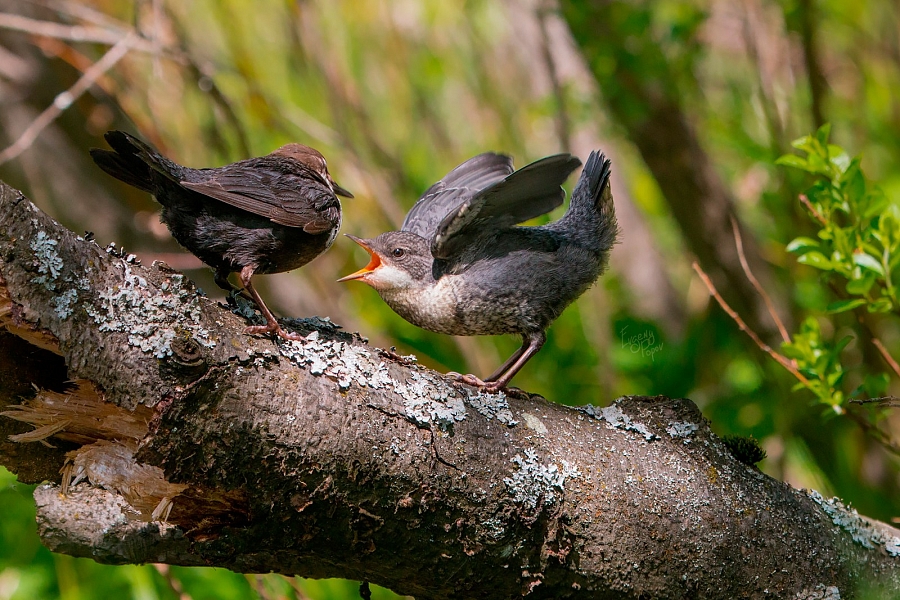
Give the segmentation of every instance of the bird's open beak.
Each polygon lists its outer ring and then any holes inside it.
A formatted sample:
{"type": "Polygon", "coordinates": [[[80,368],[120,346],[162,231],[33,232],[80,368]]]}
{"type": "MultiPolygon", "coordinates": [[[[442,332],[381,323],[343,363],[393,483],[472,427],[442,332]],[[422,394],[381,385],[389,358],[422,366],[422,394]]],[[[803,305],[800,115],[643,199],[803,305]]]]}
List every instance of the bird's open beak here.
{"type": "Polygon", "coordinates": [[[331,178],[331,183],[334,193],[341,196],[348,198],[354,198],[354,196],[351,192],[340,186],[331,178]]]}
{"type": "Polygon", "coordinates": [[[337,280],[338,282],[342,282],[364,278],[363,277],[381,266],[382,262],[378,254],[368,245],[367,241],[345,233],[345,235],[366,250],[370,256],[370,262],[363,268],[351,274],[337,280]]]}

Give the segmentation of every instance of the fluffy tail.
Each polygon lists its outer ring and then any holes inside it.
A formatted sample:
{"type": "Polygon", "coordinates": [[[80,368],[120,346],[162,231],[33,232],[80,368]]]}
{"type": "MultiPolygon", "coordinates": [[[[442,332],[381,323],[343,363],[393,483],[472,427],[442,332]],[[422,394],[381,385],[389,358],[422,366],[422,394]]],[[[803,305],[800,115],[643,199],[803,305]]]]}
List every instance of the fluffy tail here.
{"type": "Polygon", "coordinates": [[[602,152],[592,151],[587,161],[572,195],[569,208],[563,218],[558,221],[560,228],[579,238],[590,238],[582,241],[601,252],[608,251],[616,241],[618,230],[614,204],[610,184],[611,162],[602,152]]]}
{"type": "Polygon", "coordinates": [[[153,148],[129,134],[119,131],[108,131],[104,137],[113,150],[91,149],[90,154],[95,163],[108,174],[143,191],[155,194],[154,171],[178,182],[183,167],[159,155],[153,148]]]}

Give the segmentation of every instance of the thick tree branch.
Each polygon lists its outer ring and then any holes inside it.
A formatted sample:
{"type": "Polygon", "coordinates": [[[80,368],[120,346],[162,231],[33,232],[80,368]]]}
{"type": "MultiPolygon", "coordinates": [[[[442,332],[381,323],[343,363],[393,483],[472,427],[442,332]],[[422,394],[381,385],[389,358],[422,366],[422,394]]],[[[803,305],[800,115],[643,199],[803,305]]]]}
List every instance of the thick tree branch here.
{"type": "Polygon", "coordinates": [[[545,598],[816,597],[833,585],[847,599],[865,582],[900,590],[900,531],[867,520],[813,492],[796,490],[734,460],[690,401],[629,396],[604,409],[571,409],[527,394],[485,395],[416,365],[395,360],[319,318],[288,323],[308,336],[302,343],[244,336],[242,319],[198,294],[189,280],[162,265],[145,266],[109,253],[57,225],[18,192],[3,185],[0,189],[0,319],[0,397],[11,407],[0,420],[0,461],[26,481],[51,480],[35,490],[40,535],[51,549],[108,563],[162,562],[185,565],[217,565],[238,571],[365,579],[420,598],[545,598]]]}

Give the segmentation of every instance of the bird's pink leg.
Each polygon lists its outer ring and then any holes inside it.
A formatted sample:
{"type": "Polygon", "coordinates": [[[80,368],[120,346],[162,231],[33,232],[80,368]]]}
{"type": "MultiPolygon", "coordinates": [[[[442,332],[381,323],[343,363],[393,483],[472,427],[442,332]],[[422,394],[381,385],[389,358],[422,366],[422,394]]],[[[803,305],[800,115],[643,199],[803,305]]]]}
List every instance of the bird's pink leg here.
{"type": "Polygon", "coordinates": [[[268,333],[274,333],[285,340],[294,341],[304,339],[301,335],[287,332],[281,327],[258,293],[252,285],[251,280],[254,271],[254,267],[250,266],[244,266],[240,272],[239,277],[247,292],[248,291],[260,310],[267,323],[265,326],[249,326],[245,329],[245,333],[249,334],[268,333]]]}
{"type": "Polygon", "coordinates": [[[483,380],[472,374],[463,375],[451,371],[448,375],[463,383],[484,389],[489,392],[495,392],[505,388],[514,375],[526,364],[531,357],[539,351],[546,340],[545,332],[538,332],[524,336],[523,345],[493,374],[488,379],[483,380]]]}

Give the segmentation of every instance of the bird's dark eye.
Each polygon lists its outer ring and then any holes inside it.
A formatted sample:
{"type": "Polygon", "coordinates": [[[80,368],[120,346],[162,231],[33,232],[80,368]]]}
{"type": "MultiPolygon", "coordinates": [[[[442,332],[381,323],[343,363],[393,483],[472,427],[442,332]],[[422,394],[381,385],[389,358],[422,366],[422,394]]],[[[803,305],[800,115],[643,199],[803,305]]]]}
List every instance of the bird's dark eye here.
{"type": "Polygon", "coordinates": [[[400,258],[404,256],[405,252],[403,249],[398,247],[399,248],[394,248],[391,253],[393,257],[398,258],[400,258]]]}

